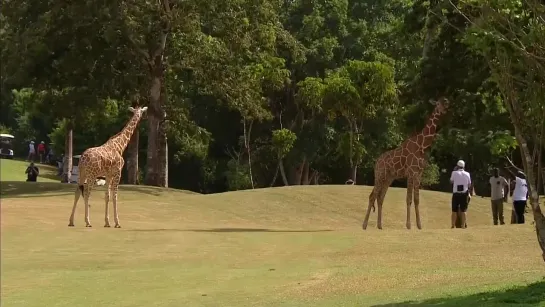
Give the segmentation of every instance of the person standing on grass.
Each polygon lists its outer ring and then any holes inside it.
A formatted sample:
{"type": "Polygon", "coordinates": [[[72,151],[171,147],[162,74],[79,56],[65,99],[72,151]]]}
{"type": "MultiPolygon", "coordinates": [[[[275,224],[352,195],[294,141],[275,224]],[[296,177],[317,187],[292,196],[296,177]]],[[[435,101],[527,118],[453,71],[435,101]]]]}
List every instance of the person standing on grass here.
{"type": "Polygon", "coordinates": [[[457,169],[451,173],[450,181],[453,185],[452,209],[451,220],[451,228],[455,228],[456,222],[458,215],[458,211],[459,211],[461,223],[461,228],[466,228],[466,212],[470,197],[471,179],[470,175],[465,169],[465,163],[462,159],[457,162],[457,169]]]}
{"type": "Polygon", "coordinates": [[[40,159],[40,163],[42,163],[44,162],[45,152],[46,150],[44,141],[40,141],[42,142],[37,146],[38,148],[38,154],[40,159]]]}
{"type": "Polygon", "coordinates": [[[30,141],[29,146],[28,161],[33,161],[35,156],[35,148],[34,141],[30,141]]]}
{"type": "Polygon", "coordinates": [[[507,194],[508,183],[506,179],[499,175],[499,169],[494,167],[493,172],[493,176],[490,177],[489,182],[491,186],[491,204],[493,219],[493,224],[498,226],[498,219],[500,224],[504,226],[503,204],[505,195],[507,194]]]}
{"type": "Polygon", "coordinates": [[[524,216],[525,210],[527,204],[528,192],[528,188],[525,174],[519,170],[515,177],[515,186],[513,190],[513,197],[512,195],[513,202],[513,206],[515,213],[516,218],[515,223],[518,224],[524,224],[525,222],[524,216]]]}

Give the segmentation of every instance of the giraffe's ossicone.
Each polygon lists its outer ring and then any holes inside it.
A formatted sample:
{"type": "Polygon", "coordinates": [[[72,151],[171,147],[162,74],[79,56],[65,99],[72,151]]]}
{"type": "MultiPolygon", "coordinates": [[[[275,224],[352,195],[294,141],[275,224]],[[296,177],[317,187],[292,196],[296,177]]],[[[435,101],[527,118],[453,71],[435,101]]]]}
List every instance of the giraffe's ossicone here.
{"type": "Polygon", "coordinates": [[[86,227],[91,227],[89,212],[89,197],[95,182],[98,177],[103,177],[106,182],[105,205],[105,223],[104,227],[110,227],[109,218],[109,201],[112,196],[115,227],[120,229],[117,204],[118,187],[120,182],[122,169],[124,165],[123,153],[127,146],[133,134],[147,107],[140,107],[134,108],[130,107],[129,110],[134,114],[124,128],[117,134],[113,136],[101,146],[89,148],[82,153],[79,164],[79,175],[72,212],[69,221],[69,226],[74,226],[74,218],[77,204],[81,194],[83,193],[85,209],[85,219],[86,227]]]}

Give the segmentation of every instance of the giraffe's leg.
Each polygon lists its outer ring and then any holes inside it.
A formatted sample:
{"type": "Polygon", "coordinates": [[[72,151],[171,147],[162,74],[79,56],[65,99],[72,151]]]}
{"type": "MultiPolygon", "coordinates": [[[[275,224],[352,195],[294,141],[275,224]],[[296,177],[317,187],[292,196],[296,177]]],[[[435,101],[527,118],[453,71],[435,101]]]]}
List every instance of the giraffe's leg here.
{"type": "Polygon", "coordinates": [[[110,186],[107,181],[105,185],[106,186],[105,197],[105,223],[104,227],[110,227],[109,216],[109,209],[110,191],[110,186]]]}
{"type": "Polygon", "coordinates": [[[92,180],[87,180],[88,182],[84,184],[83,185],[83,192],[85,207],[85,219],[86,227],[92,227],[91,223],[90,222],[90,208],[89,199],[93,185],[94,182],[90,181],[92,180]]]}
{"type": "Polygon", "coordinates": [[[414,204],[415,208],[416,220],[417,227],[418,229],[422,229],[420,216],[419,209],[419,196],[420,184],[420,180],[418,179],[414,181],[414,188],[413,186],[414,192],[414,204]]]}
{"type": "Polygon", "coordinates": [[[75,213],[78,201],[80,197],[83,190],[83,186],[78,184],[76,188],[75,194],[73,207],[72,210],[69,220],[69,225],[67,226],[73,227],[74,225],[74,221],[75,213]]]}
{"type": "Polygon", "coordinates": [[[384,183],[384,184],[380,190],[377,201],[378,210],[377,219],[377,227],[378,229],[382,229],[382,208],[385,198],[387,191],[393,180],[389,180],[384,183]]]}
{"type": "Polygon", "coordinates": [[[407,185],[406,205],[407,207],[406,227],[407,229],[411,229],[410,214],[412,201],[413,199],[414,179],[412,178],[408,178],[407,185]]]}
{"type": "Polygon", "coordinates": [[[364,220],[362,226],[363,230],[365,230],[367,228],[368,222],[370,216],[371,210],[375,206],[375,202],[377,199],[377,194],[379,193],[379,189],[376,184],[369,196],[369,201],[368,206],[364,220]]]}
{"type": "Polygon", "coordinates": [[[119,225],[118,209],[117,205],[118,187],[120,180],[121,175],[120,173],[115,175],[112,179],[111,185],[111,191],[113,199],[112,198],[113,203],[114,219],[115,224],[115,228],[121,228],[120,223],[119,225]]]}

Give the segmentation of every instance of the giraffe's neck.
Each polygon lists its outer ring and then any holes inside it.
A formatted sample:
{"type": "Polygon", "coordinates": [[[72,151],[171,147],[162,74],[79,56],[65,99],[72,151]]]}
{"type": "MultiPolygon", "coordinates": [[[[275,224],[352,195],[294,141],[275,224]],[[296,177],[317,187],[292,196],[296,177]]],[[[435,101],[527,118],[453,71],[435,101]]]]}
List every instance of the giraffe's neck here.
{"type": "Polygon", "coordinates": [[[435,111],[431,115],[427,120],[426,125],[422,130],[416,137],[418,141],[418,145],[420,146],[422,152],[423,152],[430,148],[436,136],[438,119],[439,119],[439,113],[435,111]]]}
{"type": "Polygon", "coordinates": [[[111,137],[105,144],[115,150],[122,155],[128,144],[131,138],[133,133],[136,128],[141,117],[138,113],[135,113],[129,121],[121,131],[117,134],[111,137]]]}

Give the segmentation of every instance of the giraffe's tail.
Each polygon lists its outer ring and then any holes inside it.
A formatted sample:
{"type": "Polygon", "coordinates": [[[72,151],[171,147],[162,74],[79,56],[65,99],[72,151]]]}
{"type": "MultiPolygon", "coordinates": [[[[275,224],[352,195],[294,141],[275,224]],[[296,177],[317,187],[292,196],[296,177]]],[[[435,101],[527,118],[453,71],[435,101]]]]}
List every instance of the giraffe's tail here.
{"type": "Polygon", "coordinates": [[[375,202],[377,198],[377,196],[376,198],[377,192],[376,190],[373,186],[373,189],[369,197],[369,205],[372,209],[373,212],[375,212],[375,202]]]}

